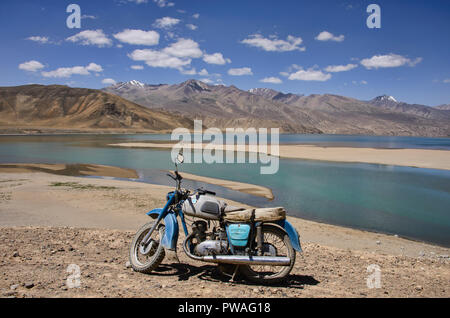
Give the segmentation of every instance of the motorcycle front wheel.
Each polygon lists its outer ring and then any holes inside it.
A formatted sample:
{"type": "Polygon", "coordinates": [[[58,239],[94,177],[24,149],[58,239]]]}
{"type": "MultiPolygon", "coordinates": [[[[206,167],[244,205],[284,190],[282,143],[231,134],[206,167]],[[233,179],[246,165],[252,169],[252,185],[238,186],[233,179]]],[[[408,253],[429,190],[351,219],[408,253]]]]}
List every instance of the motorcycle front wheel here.
{"type": "Polygon", "coordinates": [[[135,271],[143,273],[149,273],[156,269],[161,263],[165,256],[165,252],[163,247],[160,243],[163,237],[165,229],[164,225],[160,224],[151,235],[151,243],[146,247],[141,246],[142,241],[153,226],[155,222],[150,222],[141,227],[135,235],[130,247],[129,259],[132,267],[135,271]]]}
{"type": "Polygon", "coordinates": [[[243,265],[240,269],[242,274],[249,280],[261,284],[272,284],[277,283],[285,279],[291,271],[295,263],[296,255],[289,238],[285,232],[276,226],[268,225],[263,225],[262,231],[264,239],[263,250],[263,256],[281,256],[290,258],[290,264],[286,266],[258,265],[243,265]]]}

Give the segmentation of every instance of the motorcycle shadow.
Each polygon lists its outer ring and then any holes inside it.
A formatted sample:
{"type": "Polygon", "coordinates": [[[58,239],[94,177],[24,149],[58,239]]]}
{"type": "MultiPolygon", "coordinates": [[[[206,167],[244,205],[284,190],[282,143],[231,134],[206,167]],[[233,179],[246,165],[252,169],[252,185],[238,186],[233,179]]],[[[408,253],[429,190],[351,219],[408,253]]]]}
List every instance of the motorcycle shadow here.
{"type": "MultiPolygon", "coordinates": [[[[211,282],[225,282],[252,286],[256,285],[260,286],[261,284],[252,282],[247,280],[241,274],[237,274],[234,280],[232,280],[232,275],[225,274],[219,270],[219,267],[215,265],[194,266],[189,264],[175,263],[169,264],[162,264],[149,275],[162,276],[178,276],[178,281],[187,281],[192,277],[196,277],[199,279],[211,282]]],[[[282,282],[268,285],[274,287],[285,287],[303,289],[305,285],[309,285],[313,286],[321,283],[312,276],[306,275],[291,274],[282,282]]]]}

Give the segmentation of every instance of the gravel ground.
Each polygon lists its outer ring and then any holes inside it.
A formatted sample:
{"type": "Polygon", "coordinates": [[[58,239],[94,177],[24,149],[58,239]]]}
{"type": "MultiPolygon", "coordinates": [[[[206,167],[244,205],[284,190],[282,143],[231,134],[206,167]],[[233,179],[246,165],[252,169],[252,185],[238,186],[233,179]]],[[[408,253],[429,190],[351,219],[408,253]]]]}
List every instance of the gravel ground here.
{"type": "Polygon", "coordinates": [[[164,260],[162,265],[153,274],[143,274],[137,273],[127,266],[128,249],[134,233],[128,231],[63,228],[22,228],[5,228],[0,230],[0,290],[2,297],[215,297],[235,298],[256,297],[449,297],[450,268],[448,258],[414,258],[403,256],[378,255],[370,252],[358,252],[328,247],[310,243],[306,244],[302,256],[298,256],[295,267],[285,283],[274,286],[263,286],[251,284],[241,279],[232,282],[218,271],[216,265],[206,264],[192,261],[179,251],[180,263],[164,260]],[[367,267],[372,264],[378,265],[381,271],[381,288],[367,288],[367,279],[371,273],[367,273],[367,267]],[[77,281],[77,276],[81,286],[74,288],[69,284],[77,281]]]}
{"type": "MultiPolygon", "coordinates": [[[[388,235],[373,233],[313,222],[295,218],[288,218],[301,234],[304,253],[297,254],[296,265],[285,283],[273,286],[263,286],[252,284],[240,279],[234,282],[219,272],[216,265],[193,261],[187,258],[179,245],[179,263],[166,259],[156,272],[149,274],[134,273],[127,265],[129,245],[136,230],[149,219],[144,212],[162,205],[169,187],[126,181],[78,178],[40,173],[2,173],[0,177],[0,297],[220,297],[231,298],[266,297],[450,297],[450,249],[388,235]],[[377,271],[368,272],[368,268],[379,268],[380,288],[368,288],[367,280],[376,275],[377,271]],[[80,281],[79,288],[67,283],[80,281]]],[[[183,240],[182,234],[179,243],[183,240]]]]}

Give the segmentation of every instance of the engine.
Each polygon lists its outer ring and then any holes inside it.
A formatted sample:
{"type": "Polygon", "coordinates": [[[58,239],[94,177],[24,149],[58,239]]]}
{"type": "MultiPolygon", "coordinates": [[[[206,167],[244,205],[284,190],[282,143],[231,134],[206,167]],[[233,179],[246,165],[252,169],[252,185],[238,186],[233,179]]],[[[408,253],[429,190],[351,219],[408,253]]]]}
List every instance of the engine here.
{"type": "Polygon", "coordinates": [[[194,246],[193,250],[196,255],[201,256],[216,255],[220,255],[227,254],[228,248],[228,243],[225,231],[220,229],[218,230],[214,228],[210,234],[206,232],[208,227],[206,221],[197,221],[192,224],[193,238],[191,242],[194,246]]]}
{"type": "Polygon", "coordinates": [[[196,254],[200,256],[215,255],[219,255],[226,254],[228,246],[227,242],[226,241],[216,240],[207,240],[197,245],[194,250],[196,254]]]}

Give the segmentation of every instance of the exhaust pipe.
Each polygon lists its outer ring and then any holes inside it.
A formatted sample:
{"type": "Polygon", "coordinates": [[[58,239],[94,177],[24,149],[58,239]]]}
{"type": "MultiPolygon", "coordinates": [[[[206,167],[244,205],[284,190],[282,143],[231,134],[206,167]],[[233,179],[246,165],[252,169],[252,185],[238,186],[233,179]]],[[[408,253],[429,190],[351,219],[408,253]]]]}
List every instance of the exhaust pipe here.
{"type": "Polygon", "coordinates": [[[202,256],[200,260],[205,262],[216,263],[223,263],[241,265],[262,265],[283,266],[289,266],[291,262],[290,257],[283,257],[261,256],[253,256],[231,255],[215,255],[211,256],[202,256]]]}
{"type": "Polygon", "coordinates": [[[218,255],[198,256],[192,254],[187,246],[190,240],[194,233],[192,233],[184,240],[183,248],[187,256],[195,260],[200,261],[211,263],[222,263],[240,265],[260,265],[283,266],[289,266],[291,263],[291,259],[288,257],[274,256],[257,256],[235,255],[218,255]]]}

